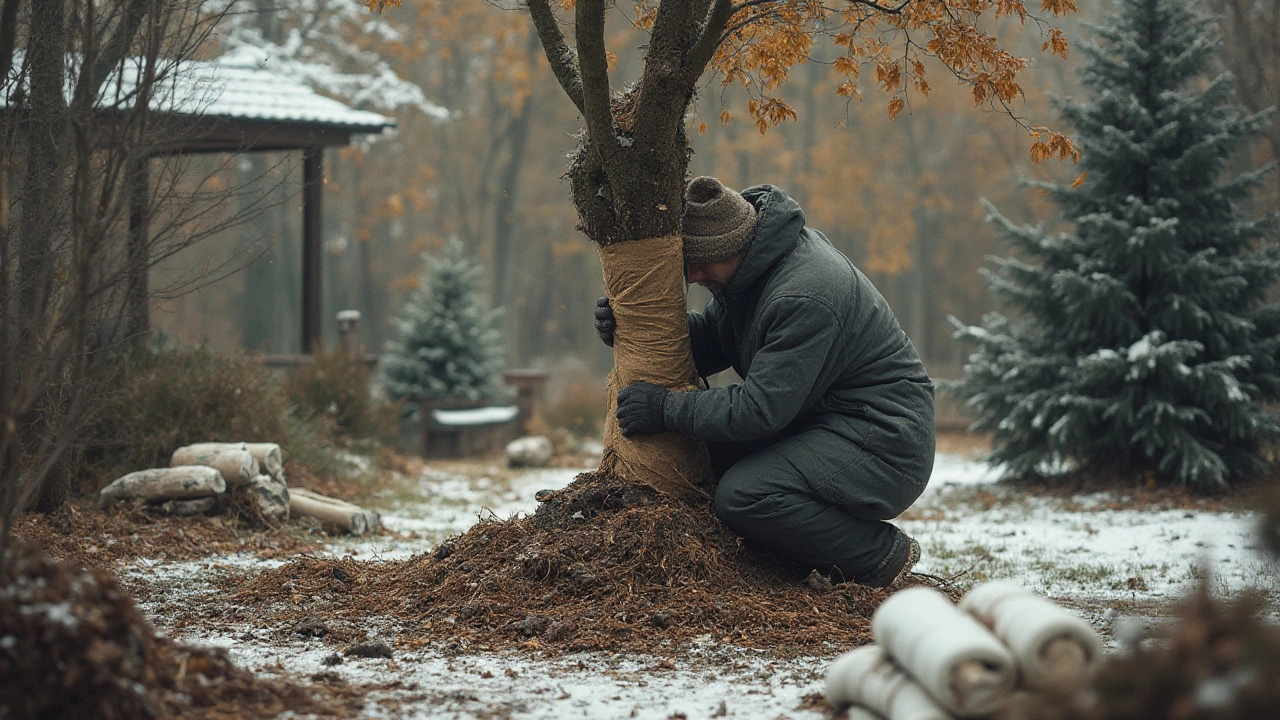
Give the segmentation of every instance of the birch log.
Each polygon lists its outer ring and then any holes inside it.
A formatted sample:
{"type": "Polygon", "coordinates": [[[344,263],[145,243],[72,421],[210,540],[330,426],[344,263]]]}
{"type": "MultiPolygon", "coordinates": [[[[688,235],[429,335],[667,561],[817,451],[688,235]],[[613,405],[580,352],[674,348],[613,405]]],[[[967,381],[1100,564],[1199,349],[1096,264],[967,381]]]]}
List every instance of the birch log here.
{"type": "Polygon", "coordinates": [[[259,475],[259,463],[252,453],[243,448],[212,448],[208,443],[181,447],[175,450],[171,458],[171,466],[200,465],[212,467],[218,470],[229,485],[236,487],[246,486],[259,475]]]}
{"type": "Polygon", "coordinates": [[[151,503],[160,503],[170,500],[183,500],[216,496],[226,492],[226,481],[216,469],[205,466],[182,466],[171,468],[157,468],[130,473],[112,482],[100,491],[100,507],[105,507],[113,502],[138,499],[151,503]]]}
{"type": "Polygon", "coordinates": [[[880,646],[866,645],[846,653],[833,662],[826,675],[825,692],[828,702],[837,709],[850,705],[850,718],[855,717],[854,708],[893,720],[950,720],[950,714],[933,700],[922,686],[891,660],[880,646]]]}
{"type": "Polygon", "coordinates": [[[206,442],[185,446],[182,450],[195,453],[203,453],[227,450],[244,450],[249,452],[258,463],[260,471],[269,475],[283,482],[285,481],[281,449],[278,444],[267,442],[206,442]]]}
{"type": "Polygon", "coordinates": [[[380,519],[377,514],[346,502],[301,489],[294,488],[289,491],[289,507],[291,515],[315,518],[326,524],[336,526],[354,535],[361,536],[380,528],[380,519]]]}
{"type": "Polygon", "coordinates": [[[1018,585],[1005,581],[996,581],[978,585],[960,601],[960,608],[967,611],[992,630],[996,636],[1010,648],[1018,662],[1023,685],[1031,689],[1058,694],[1069,694],[1086,681],[1102,655],[1102,644],[1095,630],[1084,620],[1046,599],[1018,585]]]}
{"type": "Polygon", "coordinates": [[[255,502],[260,513],[267,518],[284,520],[288,518],[290,506],[290,492],[285,483],[269,475],[259,475],[251,481],[246,489],[255,502]]]}
{"type": "Polygon", "coordinates": [[[254,443],[244,443],[245,447],[257,459],[262,471],[281,482],[285,483],[285,476],[282,459],[282,452],[279,444],[267,442],[258,442],[254,443]]]}
{"type": "Polygon", "coordinates": [[[895,593],[882,603],[872,618],[873,636],[891,657],[921,684],[938,703],[959,717],[978,717],[996,712],[1013,691],[1017,678],[1016,662],[1010,651],[984,626],[938,591],[923,587],[912,587],[895,593]]]}

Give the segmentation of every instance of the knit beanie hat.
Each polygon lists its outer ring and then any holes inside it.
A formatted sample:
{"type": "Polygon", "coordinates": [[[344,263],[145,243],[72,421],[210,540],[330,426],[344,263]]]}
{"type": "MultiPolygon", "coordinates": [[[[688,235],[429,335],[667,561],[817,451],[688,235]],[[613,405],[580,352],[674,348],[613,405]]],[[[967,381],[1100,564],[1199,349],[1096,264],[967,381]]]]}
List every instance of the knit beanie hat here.
{"type": "Polygon", "coordinates": [[[726,187],[714,177],[701,176],[693,179],[686,188],[681,230],[685,263],[702,263],[717,262],[731,258],[745,250],[753,235],[756,221],[756,211],[753,205],[737,192],[726,187]]]}

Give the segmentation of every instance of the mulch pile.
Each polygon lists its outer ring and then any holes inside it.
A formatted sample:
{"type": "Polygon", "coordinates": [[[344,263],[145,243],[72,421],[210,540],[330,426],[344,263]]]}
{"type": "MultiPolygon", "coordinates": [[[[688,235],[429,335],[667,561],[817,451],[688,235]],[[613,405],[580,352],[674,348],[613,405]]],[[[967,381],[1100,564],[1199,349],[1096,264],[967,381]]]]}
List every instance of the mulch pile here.
{"type": "MultiPolygon", "coordinates": [[[[598,472],[581,474],[569,487],[545,496],[535,515],[503,521],[490,517],[428,554],[397,562],[363,562],[352,559],[304,558],[246,580],[233,580],[226,589],[238,604],[253,606],[259,622],[282,633],[302,631],[339,644],[365,638],[370,618],[387,618],[395,628],[396,644],[409,647],[438,642],[477,649],[513,647],[568,651],[598,650],[663,652],[700,635],[746,647],[801,651],[843,650],[870,640],[869,617],[890,592],[847,583],[834,585],[815,575],[802,582],[769,556],[747,548],[715,518],[710,503],[690,505],[664,501],[653,492],[598,472]]],[[[914,575],[907,584],[930,582],[914,575]]]]}
{"type": "Polygon", "coordinates": [[[14,537],[43,548],[46,554],[56,560],[73,560],[85,567],[110,567],[140,558],[169,561],[179,561],[247,551],[263,558],[283,557],[320,549],[327,538],[320,534],[309,534],[307,527],[289,526],[266,529],[234,517],[206,516],[180,517],[158,516],[137,505],[121,504],[100,511],[90,498],[69,501],[50,514],[30,513],[18,518],[12,530],[14,537]]]}
{"type": "Polygon", "coordinates": [[[76,563],[49,561],[39,549],[25,543],[8,549],[0,564],[0,673],[0,718],[227,718],[271,718],[286,710],[328,716],[347,715],[346,691],[323,685],[303,686],[260,679],[234,666],[220,651],[182,646],[156,636],[153,629],[107,571],[81,569],[76,563]]]}

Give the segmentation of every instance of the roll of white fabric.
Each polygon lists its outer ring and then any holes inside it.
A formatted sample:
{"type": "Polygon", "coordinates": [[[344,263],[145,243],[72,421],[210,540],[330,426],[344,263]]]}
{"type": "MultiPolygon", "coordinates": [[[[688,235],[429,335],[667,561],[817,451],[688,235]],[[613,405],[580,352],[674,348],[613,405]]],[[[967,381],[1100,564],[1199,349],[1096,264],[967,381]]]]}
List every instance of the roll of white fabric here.
{"type": "Polygon", "coordinates": [[[1102,657],[1102,644],[1096,632],[1086,621],[1047,599],[1011,582],[994,580],[974,588],[960,601],[960,606],[988,627],[1010,648],[1018,663],[1023,685],[1032,689],[1061,694],[1070,693],[1085,681],[1102,657]]]}
{"type": "Polygon", "coordinates": [[[890,660],[881,647],[874,645],[867,645],[841,655],[829,668],[826,678],[826,696],[829,703],[837,709],[850,705],[849,717],[853,720],[856,711],[872,717],[881,716],[890,720],[950,720],[950,715],[931,698],[926,691],[905,672],[890,660]]]}
{"type": "Polygon", "coordinates": [[[960,717],[977,717],[994,713],[1015,688],[1017,669],[1013,655],[990,631],[967,613],[958,608],[943,594],[933,589],[917,586],[897,592],[882,603],[873,616],[872,627],[875,640],[893,660],[914,678],[943,707],[960,717]]]}

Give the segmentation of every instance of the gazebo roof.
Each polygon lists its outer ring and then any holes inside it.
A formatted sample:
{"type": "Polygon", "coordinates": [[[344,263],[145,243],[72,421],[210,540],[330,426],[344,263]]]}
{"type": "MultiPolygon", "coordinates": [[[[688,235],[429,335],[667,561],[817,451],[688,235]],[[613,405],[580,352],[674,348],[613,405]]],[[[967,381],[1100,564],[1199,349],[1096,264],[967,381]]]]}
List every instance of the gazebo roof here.
{"type": "MultiPolygon", "coordinates": [[[[373,112],[354,109],[337,100],[320,95],[306,85],[264,69],[243,64],[214,61],[189,61],[181,64],[167,81],[155,109],[168,113],[242,120],[316,124],[346,129],[354,133],[378,133],[395,125],[395,119],[373,112]]],[[[126,92],[133,88],[123,87],[126,92]]]]}
{"type": "MultiPolygon", "coordinates": [[[[321,95],[305,84],[254,65],[216,61],[184,61],[166,81],[153,102],[154,109],[176,118],[189,117],[193,120],[176,138],[172,151],[183,152],[286,149],[313,146],[347,145],[354,134],[376,134],[395,126],[395,119],[373,112],[352,108],[341,102],[321,95]]],[[[131,73],[125,73],[124,91],[130,90],[131,73]]]]}
{"type": "MultiPolygon", "coordinates": [[[[188,60],[168,65],[152,89],[151,110],[173,121],[160,152],[261,151],[350,144],[352,134],[377,134],[396,125],[395,119],[375,112],[357,109],[318,93],[303,83],[258,66],[240,56],[211,60],[188,60]]],[[[139,58],[129,58],[104,84],[100,94],[102,107],[129,107],[142,69],[139,58]]],[[[74,91],[74,79],[69,77],[66,92],[69,102],[74,91]]],[[[14,70],[22,65],[21,55],[15,57],[14,70]]],[[[7,98],[0,94],[0,108],[7,106],[7,98]]]]}

